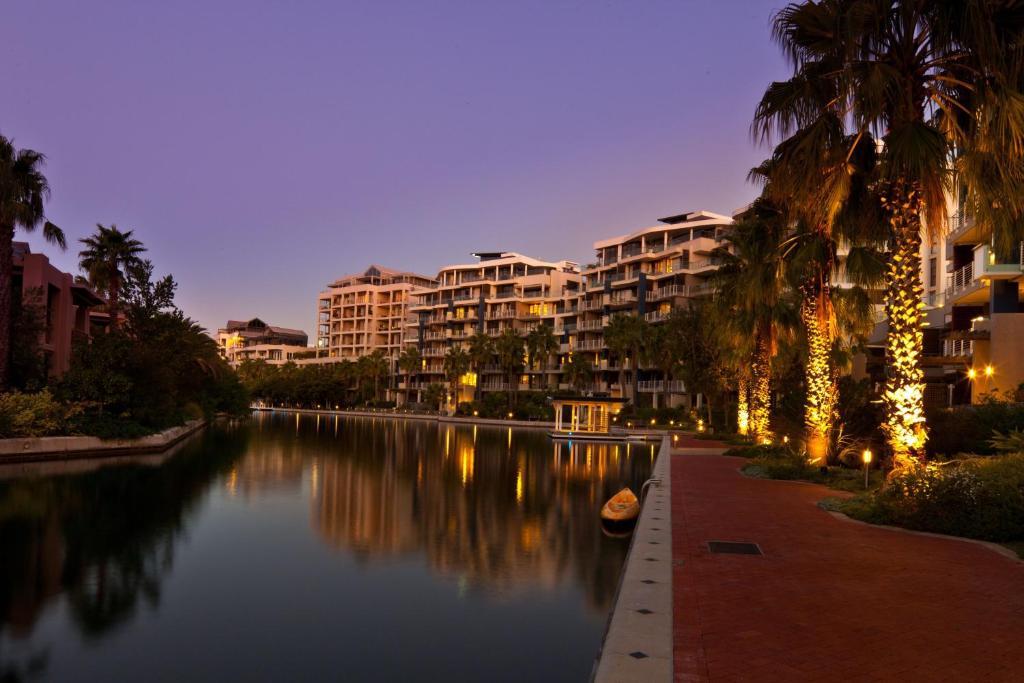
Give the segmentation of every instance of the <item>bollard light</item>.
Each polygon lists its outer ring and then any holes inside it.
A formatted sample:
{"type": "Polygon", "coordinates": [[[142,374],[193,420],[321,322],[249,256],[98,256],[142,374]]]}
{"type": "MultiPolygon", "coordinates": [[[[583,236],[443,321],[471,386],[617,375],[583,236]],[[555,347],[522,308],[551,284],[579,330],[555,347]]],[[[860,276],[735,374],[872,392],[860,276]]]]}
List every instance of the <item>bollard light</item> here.
{"type": "Polygon", "coordinates": [[[862,454],[862,459],[864,466],[864,486],[866,490],[869,486],[869,467],[872,460],[872,453],[870,449],[865,449],[862,454]]]}

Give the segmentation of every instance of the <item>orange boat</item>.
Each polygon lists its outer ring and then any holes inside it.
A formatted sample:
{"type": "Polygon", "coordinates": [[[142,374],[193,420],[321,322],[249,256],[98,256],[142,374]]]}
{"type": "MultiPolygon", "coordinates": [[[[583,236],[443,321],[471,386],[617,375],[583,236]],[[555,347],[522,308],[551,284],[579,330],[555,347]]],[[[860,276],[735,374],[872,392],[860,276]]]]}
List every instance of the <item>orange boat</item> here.
{"type": "Polygon", "coordinates": [[[600,514],[603,521],[617,524],[634,522],[640,513],[640,504],[634,493],[628,487],[623,489],[605,503],[600,514]]]}

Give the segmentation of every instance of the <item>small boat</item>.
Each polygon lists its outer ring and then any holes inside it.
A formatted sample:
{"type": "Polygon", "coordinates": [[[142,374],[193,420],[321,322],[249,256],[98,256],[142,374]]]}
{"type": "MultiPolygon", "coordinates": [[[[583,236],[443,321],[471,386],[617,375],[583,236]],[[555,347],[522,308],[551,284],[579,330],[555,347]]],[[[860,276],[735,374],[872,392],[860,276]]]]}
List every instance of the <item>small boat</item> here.
{"type": "Polygon", "coordinates": [[[634,493],[628,487],[623,489],[605,503],[600,512],[601,520],[609,524],[620,525],[634,523],[640,512],[640,504],[634,493]]]}

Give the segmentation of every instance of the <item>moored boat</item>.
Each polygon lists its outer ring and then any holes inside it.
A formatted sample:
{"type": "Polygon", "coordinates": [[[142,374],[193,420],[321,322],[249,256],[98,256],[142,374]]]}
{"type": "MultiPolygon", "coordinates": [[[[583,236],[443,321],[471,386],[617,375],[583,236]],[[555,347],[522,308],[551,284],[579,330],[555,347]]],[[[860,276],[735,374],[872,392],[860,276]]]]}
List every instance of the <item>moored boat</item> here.
{"type": "Polygon", "coordinates": [[[640,512],[640,504],[634,493],[628,487],[623,489],[605,503],[600,512],[601,520],[606,523],[618,525],[634,523],[640,512]]]}

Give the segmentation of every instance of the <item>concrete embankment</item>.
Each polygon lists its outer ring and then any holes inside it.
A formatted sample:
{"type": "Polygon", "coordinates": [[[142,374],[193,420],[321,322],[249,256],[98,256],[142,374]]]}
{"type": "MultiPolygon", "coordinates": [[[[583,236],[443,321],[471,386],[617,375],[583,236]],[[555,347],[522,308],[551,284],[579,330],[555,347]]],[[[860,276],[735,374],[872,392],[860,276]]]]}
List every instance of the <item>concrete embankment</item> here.
{"type": "Polygon", "coordinates": [[[42,461],[158,453],[171,447],[202,428],[208,423],[204,419],[190,421],[181,426],[173,427],[158,433],[135,439],[116,439],[106,440],[90,436],[46,437],[30,438],[0,439],[0,465],[42,461]]]}
{"type": "Polygon", "coordinates": [[[665,436],[651,475],[652,482],[644,496],[641,512],[634,531],[602,647],[594,668],[592,680],[601,683],[625,681],[671,682],[673,674],[673,632],[671,498],[671,439],[665,436]]]}

